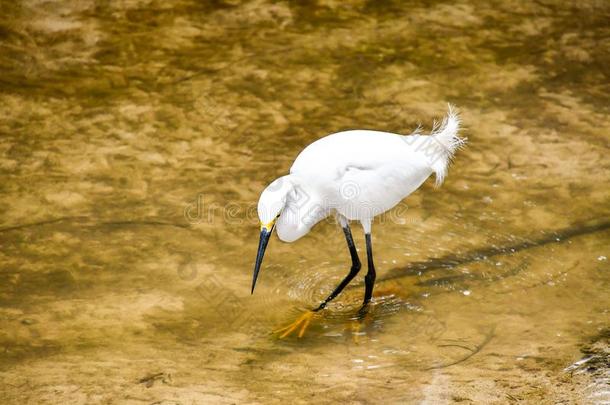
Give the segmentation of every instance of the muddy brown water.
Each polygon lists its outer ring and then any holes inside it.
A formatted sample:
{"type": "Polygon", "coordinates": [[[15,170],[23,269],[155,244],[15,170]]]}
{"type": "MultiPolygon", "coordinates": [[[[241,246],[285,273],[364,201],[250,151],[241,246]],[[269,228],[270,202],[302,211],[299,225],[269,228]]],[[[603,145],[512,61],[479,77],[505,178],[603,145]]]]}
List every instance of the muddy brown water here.
{"type": "MultiPolygon", "coordinates": [[[[225,403],[606,403],[610,401],[608,360],[610,223],[609,90],[610,7],[603,1],[384,2],[158,1],[57,1],[0,1],[0,403],[73,403],[184,404],[225,403]],[[442,188],[434,189],[432,180],[373,225],[378,278],[373,309],[358,330],[352,320],[363,293],[362,274],[310,327],[303,338],[278,339],[271,332],[322,300],[348,271],[349,258],[340,229],[329,220],[318,225],[310,235],[290,245],[272,239],[254,296],[249,290],[258,234],[254,205],[263,186],[286,172],[300,149],[317,138],[342,129],[366,128],[405,133],[442,117],[449,101],[460,108],[469,144],[458,155],[442,188]]],[[[363,248],[362,231],[354,225],[355,242],[363,248]]]]}

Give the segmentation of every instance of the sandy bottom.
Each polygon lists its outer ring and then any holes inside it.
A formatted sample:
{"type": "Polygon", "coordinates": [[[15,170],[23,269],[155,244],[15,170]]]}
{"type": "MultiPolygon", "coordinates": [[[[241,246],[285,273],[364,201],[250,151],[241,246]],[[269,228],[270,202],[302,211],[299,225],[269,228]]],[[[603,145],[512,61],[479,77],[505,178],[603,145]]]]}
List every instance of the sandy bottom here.
{"type": "MultiPolygon", "coordinates": [[[[339,2],[323,0],[308,5],[263,1],[86,1],[57,3],[24,0],[0,2],[0,400],[1,404],[167,404],[368,403],[610,404],[610,250],[610,184],[608,86],[608,7],[604,2],[504,1],[483,6],[477,2],[339,2]],[[354,320],[363,294],[363,274],[309,326],[303,337],[280,338],[272,332],[319,303],[348,272],[349,258],[340,229],[329,220],[317,225],[310,235],[290,245],[271,240],[254,296],[249,291],[258,235],[255,204],[262,187],[287,172],[297,153],[312,140],[339,130],[361,127],[408,134],[421,122],[425,133],[445,112],[448,101],[459,106],[469,144],[459,152],[443,187],[435,189],[431,181],[372,225],[378,276],[372,309],[363,319],[354,320]]],[[[359,225],[352,228],[363,259],[365,246],[359,225]]]]}

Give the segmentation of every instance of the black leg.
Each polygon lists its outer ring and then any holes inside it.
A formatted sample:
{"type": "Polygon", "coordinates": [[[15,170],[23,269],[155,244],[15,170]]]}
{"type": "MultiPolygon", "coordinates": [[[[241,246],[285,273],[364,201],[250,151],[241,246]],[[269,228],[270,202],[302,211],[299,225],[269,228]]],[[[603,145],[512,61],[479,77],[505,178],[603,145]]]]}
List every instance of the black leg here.
{"type": "Polygon", "coordinates": [[[365,306],[371,301],[376,275],[373,259],[372,250],[371,233],[365,233],[366,244],[367,258],[368,269],[367,273],[365,277],[365,294],[364,299],[363,306],[365,306]]]}
{"type": "Polygon", "coordinates": [[[315,312],[319,311],[325,308],[328,302],[334,299],[351,281],[358,273],[361,268],[361,264],[359,259],[349,226],[347,223],[343,229],[349,250],[351,257],[352,261],[352,265],[349,273],[348,274],[335,289],[314,311],[315,312]]]}

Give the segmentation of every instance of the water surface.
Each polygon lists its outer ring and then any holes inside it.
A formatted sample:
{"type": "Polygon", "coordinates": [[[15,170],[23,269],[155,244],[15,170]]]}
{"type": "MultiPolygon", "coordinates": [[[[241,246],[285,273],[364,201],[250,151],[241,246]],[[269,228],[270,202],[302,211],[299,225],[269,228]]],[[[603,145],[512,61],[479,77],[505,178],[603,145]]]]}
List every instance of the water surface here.
{"type": "MultiPolygon", "coordinates": [[[[85,1],[61,3],[27,0],[0,2],[0,174],[0,394],[3,403],[331,403],[602,403],[610,400],[608,370],[610,199],[608,82],[609,9],[605,2],[428,2],[322,1],[310,3],[257,1],[85,1]],[[263,186],[286,172],[302,147],[328,133],[361,127],[408,134],[421,123],[425,132],[445,113],[448,101],[459,106],[470,145],[459,153],[442,188],[434,189],[432,180],[372,226],[378,275],[373,309],[357,331],[352,320],[363,295],[363,273],[311,326],[304,337],[279,340],[271,332],[321,301],[348,271],[349,258],[341,230],[330,220],[317,225],[313,233],[293,244],[271,241],[254,297],[249,291],[258,234],[255,205],[263,186]]],[[[365,247],[358,224],[353,227],[357,245],[365,247]]]]}

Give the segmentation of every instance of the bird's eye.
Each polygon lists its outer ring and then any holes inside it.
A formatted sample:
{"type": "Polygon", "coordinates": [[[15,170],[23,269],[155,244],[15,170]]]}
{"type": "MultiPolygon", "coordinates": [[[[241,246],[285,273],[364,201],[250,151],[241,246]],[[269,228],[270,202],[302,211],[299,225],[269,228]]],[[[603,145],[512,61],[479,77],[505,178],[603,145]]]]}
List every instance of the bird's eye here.
{"type": "Polygon", "coordinates": [[[276,219],[280,217],[281,213],[278,213],[276,217],[276,219]]]}

